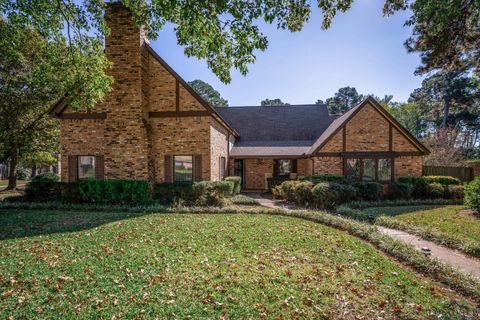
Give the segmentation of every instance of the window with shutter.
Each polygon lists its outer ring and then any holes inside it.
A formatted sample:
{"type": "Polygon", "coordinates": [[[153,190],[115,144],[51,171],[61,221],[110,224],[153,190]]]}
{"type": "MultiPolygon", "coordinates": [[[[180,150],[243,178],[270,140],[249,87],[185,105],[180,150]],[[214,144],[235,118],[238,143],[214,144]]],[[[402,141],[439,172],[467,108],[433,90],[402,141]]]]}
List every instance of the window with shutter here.
{"type": "Polygon", "coordinates": [[[104,157],[103,155],[99,155],[95,157],[95,175],[96,179],[104,179],[104,157]]]}
{"type": "Polygon", "coordinates": [[[169,155],[166,155],[164,159],[164,172],[165,182],[172,182],[173,180],[172,174],[173,172],[173,163],[172,159],[173,157],[169,155]]]}
{"type": "Polygon", "coordinates": [[[69,157],[68,155],[68,181],[71,182],[76,182],[78,179],[78,157],[74,155],[70,155],[69,157]]]}
{"type": "Polygon", "coordinates": [[[194,181],[201,181],[202,179],[202,159],[201,155],[196,155],[194,158],[194,173],[193,171],[194,177],[194,181]]]}

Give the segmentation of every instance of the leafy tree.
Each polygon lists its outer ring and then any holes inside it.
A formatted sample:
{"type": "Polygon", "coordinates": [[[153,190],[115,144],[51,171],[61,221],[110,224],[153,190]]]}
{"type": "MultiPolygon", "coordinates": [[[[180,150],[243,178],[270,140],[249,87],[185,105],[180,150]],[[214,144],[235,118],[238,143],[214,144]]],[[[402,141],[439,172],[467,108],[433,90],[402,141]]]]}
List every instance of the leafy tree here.
{"type": "Polygon", "coordinates": [[[418,104],[435,126],[444,128],[448,126],[455,127],[460,120],[461,117],[465,117],[478,102],[480,98],[480,93],[479,80],[472,76],[464,69],[447,72],[438,72],[422,81],[422,87],[414,90],[409,100],[418,104]]]}
{"type": "MultiPolygon", "coordinates": [[[[150,38],[154,40],[160,30],[167,22],[175,25],[175,31],[179,45],[185,46],[185,55],[204,59],[215,74],[224,82],[228,83],[231,79],[230,71],[233,67],[245,75],[248,71],[248,65],[256,61],[255,50],[266,50],[268,41],[259,28],[258,23],[262,20],[270,24],[275,23],[277,28],[293,31],[300,31],[309,18],[312,10],[312,5],[318,7],[323,17],[322,28],[327,29],[338,12],[346,12],[350,8],[354,0],[318,0],[316,5],[306,0],[276,1],[259,0],[255,1],[233,0],[209,1],[197,1],[123,0],[122,2],[131,10],[138,25],[144,25],[150,38]]],[[[400,10],[412,9],[413,15],[406,23],[413,26],[413,35],[406,43],[409,50],[421,53],[424,65],[420,68],[421,72],[463,64],[476,64],[478,68],[480,30],[479,26],[480,2],[473,0],[443,0],[439,1],[421,0],[385,0],[383,14],[390,15],[400,10]]],[[[79,43],[86,39],[100,40],[108,30],[103,17],[105,1],[99,0],[39,0],[33,1],[1,0],[0,5],[0,12],[20,27],[33,26],[39,30],[41,34],[51,40],[60,40],[66,27],[71,43],[79,43]]]]}
{"type": "Polygon", "coordinates": [[[409,103],[396,103],[382,104],[393,116],[396,120],[400,122],[408,131],[418,138],[424,137],[427,133],[427,122],[424,116],[423,111],[419,108],[417,104],[411,102],[409,103]]]}
{"type": "Polygon", "coordinates": [[[87,106],[100,98],[110,85],[110,79],[101,72],[108,64],[106,59],[90,49],[103,50],[101,46],[95,47],[89,45],[84,48],[73,46],[68,46],[66,41],[62,42],[49,41],[33,28],[23,29],[7,20],[0,20],[0,139],[2,143],[0,153],[9,159],[10,167],[9,183],[7,189],[12,189],[16,187],[16,171],[19,161],[26,153],[38,151],[57,141],[58,135],[58,123],[46,114],[55,100],[66,92],[73,92],[69,97],[73,107],[81,105],[87,106]],[[86,91],[78,92],[83,87],[86,91]]]}
{"type": "Polygon", "coordinates": [[[349,110],[352,107],[359,103],[363,100],[364,96],[358,93],[354,87],[343,87],[338,90],[334,95],[334,96],[327,99],[323,102],[322,100],[317,100],[316,104],[326,104],[331,115],[332,114],[342,114],[349,110]]]}
{"type": "Polygon", "coordinates": [[[215,107],[228,107],[228,101],[221,97],[220,93],[216,90],[209,84],[201,80],[198,79],[193,81],[189,82],[190,86],[206,101],[211,105],[215,107]]]}
{"type": "Polygon", "coordinates": [[[287,103],[283,102],[280,98],[270,99],[269,100],[268,98],[261,101],[261,106],[286,106],[291,104],[287,103]]]}
{"type": "Polygon", "coordinates": [[[439,0],[435,1],[425,0],[386,0],[384,9],[384,13],[389,15],[398,10],[410,9],[414,14],[406,21],[406,26],[413,26],[413,34],[405,43],[408,51],[421,54],[422,65],[417,68],[417,73],[424,73],[436,70],[450,71],[473,66],[479,73],[480,69],[480,1],[476,0],[439,0]]]}

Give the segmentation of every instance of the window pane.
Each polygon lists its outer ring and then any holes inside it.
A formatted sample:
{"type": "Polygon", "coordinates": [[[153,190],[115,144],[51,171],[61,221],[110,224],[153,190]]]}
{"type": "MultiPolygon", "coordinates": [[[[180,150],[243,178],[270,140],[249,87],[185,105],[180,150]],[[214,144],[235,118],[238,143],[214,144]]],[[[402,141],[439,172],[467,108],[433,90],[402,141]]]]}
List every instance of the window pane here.
{"type": "Polygon", "coordinates": [[[375,179],[375,160],[371,159],[364,159],[363,162],[363,181],[374,181],[375,179]]]}
{"type": "Polygon", "coordinates": [[[291,173],[292,169],[292,165],[291,160],[278,160],[279,171],[279,175],[288,175],[291,173]]]}
{"type": "Polygon", "coordinates": [[[391,180],[391,159],[379,159],[378,162],[378,177],[379,181],[387,181],[391,180]]]}
{"type": "Polygon", "coordinates": [[[175,181],[180,181],[178,182],[187,181],[193,181],[193,157],[191,156],[174,156],[174,175],[175,181]]]}
{"type": "Polygon", "coordinates": [[[353,180],[358,180],[360,175],[360,160],[358,159],[347,159],[346,162],[346,177],[353,180]]]}
{"type": "Polygon", "coordinates": [[[81,179],[94,179],[95,177],[95,157],[93,156],[79,156],[78,159],[78,178],[81,179]]]}
{"type": "Polygon", "coordinates": [[[225,157],[221,157],[220,160],[220,180],[223,180],[225,176],[225,157]]]}

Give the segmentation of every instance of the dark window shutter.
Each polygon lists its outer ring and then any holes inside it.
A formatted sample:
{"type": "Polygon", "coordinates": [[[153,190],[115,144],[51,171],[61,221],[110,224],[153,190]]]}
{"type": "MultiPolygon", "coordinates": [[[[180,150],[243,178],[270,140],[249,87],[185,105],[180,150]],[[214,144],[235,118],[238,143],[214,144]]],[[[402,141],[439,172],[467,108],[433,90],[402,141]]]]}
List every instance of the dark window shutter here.
{"type": "Polygon", "coordinates": [[[292,161],[291,159],[291,172],[293,173],[297,173],[297,159],[293,159],[292,161]]]}
{"type": "Polygon", "coordinates": [[[278,160],[274,160],[273,163],[273,176],[275,177],[279,176],[279,173],[280,169],[279,171],[280,162],[278,160]]]}
{"type": "Polygon", "coordinates": [[[75,156],[72,155],[68,156],[68,181],[71,182],[76,182],[78,179],[78,156],[75,156]]]}
{"type": "Polygon", "coordinates": [[[99,155],[95,157],[95,173],[96,179],[104,179],[104,157],[103,155],[99,155]]]}
{"type": "Polygon", "coordinates": [[[173,157],[169,155],[166,155],[164,158],[164,172],[165,182],[172,182],[173,180],[173,175],[172,177],[173,171],[173,157]]]}
{"type": "Polygon", "coordinates": [[[193,172],[194,176],[194,181],[202,181],[202,159],[201,155],[195,155],[194,158],[194,168],[193,172]]]}

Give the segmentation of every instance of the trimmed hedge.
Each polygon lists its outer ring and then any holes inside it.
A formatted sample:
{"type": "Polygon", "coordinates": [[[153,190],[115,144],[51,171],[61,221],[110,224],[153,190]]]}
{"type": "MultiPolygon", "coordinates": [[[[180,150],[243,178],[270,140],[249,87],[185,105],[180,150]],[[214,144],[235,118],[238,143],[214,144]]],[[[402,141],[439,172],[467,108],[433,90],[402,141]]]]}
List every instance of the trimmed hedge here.
{"type": "Polygon", "coordinates": [[[412,184],[401,182],[395,182],[390,185],[389,190],[389,198],[392,199],[411,199],[414,187],[412,184]]]}
{"type": "Polygon", "coordinates": [[[281,176],[277,177],[271,177],[267,178],[267,189],[273,191],[274,188],[279,185],[286,181],[293,180],[286,176],[281,176]]]}
{"type": "Polygon", "coordinates": [[[59,178],[56,174],[48,172],[49,173],[42,173],[32,178],[32,179],[26,186],[24,193],[25,199],[31,201],[52,201],[59,200],[60,191],[59,188],[59,178]]]}
{"type": "Polygon", "coordinates": [[[109,180],[89,179],[87,180],[81,180],[78,182],[79,192],[84,201],[92,203],[110,203],[114,204],[137,203],[147,202],[151,200],[149,191],[148,180],[109,180]]]}
{"type": "Polygon", "coordinates": [[[358,190],[357,192],[358,198],[368,201],[376,201],[381,199],[383,195],[383,185],[379,183],[373,182],[357,182],[352,185],[358,190]]]}
{"type": "Polygon", "coordinates": [[[316,184],[316,183],[323,182],[346,182],[346,180],[344,176],[330,175],[311,175],[309,176],[303,176],[299,177],[299,180],[305,180],[310,181],[316,184]]]}
{"type": "Polygon", "coordinates": [[[193,191],[193,182],[164,182],[162,183],[155,183],[153,191],[153,199],[162,202],[160,203],[170,204],[175,202],[181,199],[186,202],[192,202],[194,198],[193,191]]]}
{"type": "Polygon", "coordinates": [[[465,191],[465,203],[469,208],[473,209],[478,216],[480,216],[480,177],[477,177],[466,186],[465,191]]]}
{"type": "Polygon", "coordinates": [[[407,183],[414,185],[423,184],[423,185],[427,184],[436,183],[446,186],[447,185],[460,185],[461,181],[457,178],[449,176],[419,176],[421,177],[413,176],[408,176],[406,177],[400,177],[398,178],[398,182],[407,183]]]}
{"type": "Polygon", "coordinates": [[[239,194],[241,190],[241,184],[242,178],[239,176],[230,176],[225,178],[224,177],[224,181],[229,181],[234,183],[233,194],[239,194]]]}

